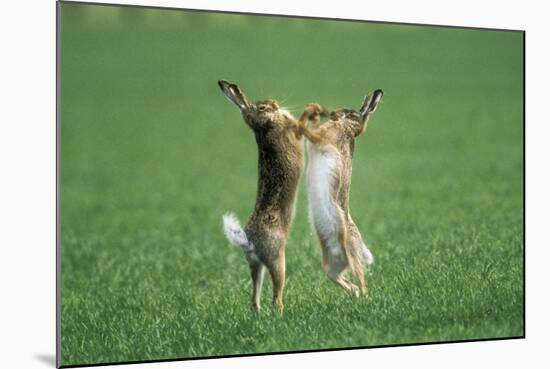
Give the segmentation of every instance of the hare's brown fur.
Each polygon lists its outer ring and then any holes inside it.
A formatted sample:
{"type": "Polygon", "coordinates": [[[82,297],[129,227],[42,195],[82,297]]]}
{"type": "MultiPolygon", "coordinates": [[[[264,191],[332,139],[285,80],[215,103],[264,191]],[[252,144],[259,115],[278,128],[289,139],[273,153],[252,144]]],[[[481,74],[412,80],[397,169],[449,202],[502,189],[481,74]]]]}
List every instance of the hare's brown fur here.
{"type": "MultiPolygon", "coordinates": [[[[352,162],[356,137],[365,131],[369,112],[374,111],[375,104],[371,96],[369,103],[374,105],[365,106],[367,98],[360,113],[349,109],[341,109],[332,113],[329,121],[320,125],[320,117],[325,111],[317,104],[309,104],[299,120],[303,133],[310,142],[310,162],[308,166],[308,187],[310,194],[310,206],[312,219],[321,245],[324,269],[331,280],[350,292],[367,292],[364,277],[365,265],[372,261],[372,256],[365,244],[360,233],[351,216],[349,206],[349,196],[351,184],[352,162]],[[327,177],[330,183],[324,184],[310,183],[317,178],[312,171],[322,171],[329,170],[327,177]],[[323,201],[324,196],[316,196],[315,191],[329,191],[326,207],[317,208],[317,204],[312,204],[312,201],[323,201]],[[325,160],[333,167],[327,168],[316,166],[316,160],[325,160]],[[349,281],[345,275],[349,267],[355,279],[357,285],[349,281]],[[308,120],[312,122],[312,129],[308,129],[305,125],[308,120]],[[323,159],[328,157],[332,159],[323,159]]],[[[377,100],[381,97],[381,92],[376,91],[380,96],[376,96],[377,100]]]]}
{"type": "Polygon", "coordinates": [[[271,274],[273,285],[273,303],[279,311],[283,311],[283,292],[285,280],[285,247],[293,217],[298,184],[304,168],[302,135],[300,127],[292,115],[279,107],[275,100],[263,100],[250,104],[236,85],[221,81],[222,90],[229,90],[230,95],[233,87],[223,87],[223,82],[235,87],[237,104],[241,109],[242,116],[254,133],[258,149],[258,182],[255,208],[244,229],[249,246],[243,248],[250,267],[253,288],[252,295],[252,304],[254,309],[259,309],[263,275],[266,267],[271,274]]]}

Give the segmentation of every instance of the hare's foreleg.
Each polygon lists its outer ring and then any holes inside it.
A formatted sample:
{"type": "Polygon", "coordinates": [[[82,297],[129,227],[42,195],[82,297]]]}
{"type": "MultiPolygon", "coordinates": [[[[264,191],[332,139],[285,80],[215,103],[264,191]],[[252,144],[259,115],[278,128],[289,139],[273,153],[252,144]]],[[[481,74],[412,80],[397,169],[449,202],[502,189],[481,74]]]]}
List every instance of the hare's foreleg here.
{"type": "Polygon", "coordinates": [[[299,123],[296,134],[299,138],[302,135],[306,137],[309,142],[314,143],[319,143],[322,141],[323,137],[321,129],[315,129],[311,130],[304,124],[299,123]]]}
{"type": "Polygon", "coordinates": [[[307,126],[308,121],[310,121],[315,129],[319,126],[320,116],[322,109],[319,104],[307,104],[297,123],[298,129],[299,134],[304,135],[309,141],[313,143],[317,143],[321,142],[322,138],[322,132],[318,129],[310,130],[307,126]]]}
{"type": "Polygon", "coordinates": [[[316,103],[310,103],[305,106],[304,110],[299,119],[299,124],[306,125],[308,121],[312,124],[315,129],[319,126],[321,115],[327,115],[327,111],[318,104],[316,103]]]}

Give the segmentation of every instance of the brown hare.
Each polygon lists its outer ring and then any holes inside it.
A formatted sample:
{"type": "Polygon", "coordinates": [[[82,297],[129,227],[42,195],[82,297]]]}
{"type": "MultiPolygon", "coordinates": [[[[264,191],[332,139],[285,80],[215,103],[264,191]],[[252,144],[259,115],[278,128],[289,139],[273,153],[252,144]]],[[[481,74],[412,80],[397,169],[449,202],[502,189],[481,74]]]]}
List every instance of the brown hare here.
{"type": "Polygon", "coordinates": [[[359,231],[352,219],[349,208],[349,199],[355,138],[365,131],[370,114],[374,111],[383,94],[382,90],[376,90],[365,97],[359,112],[349,109],[342,109],[331,112],[329,121],[320,125],[320,117],[329,113],[317,104],[309,104],[300,118],[303,133],[310,142],[308,152],[307,185],[311,219],[321,245],[324,270],[330,279],[345,289],[357,295],[367,293],[364,278],[365,267],[373,262],[373,257],[363,240],[359,231]],[[349,269],[356,280],[357,285],[348,280],[345,275],[349,269]],[[312,129],[306,129],[305,124],[309,119],[312,129]]]}
{"type": "Polygon", "coordinates": [[[230,242],[241,247],[244,252],[249,265],[252,279],[252,307],[256,310],[260,310],[260,298],[265,268],[269,270],[273,285],[273,304],[281,313],[283,309],[283,292],[285,280],[285,247],[294,212],[298,182],[304,167],[302,130],[300,125],[290,113],[283,109],[273,100],[261,100],[250,104],[239,87],[221,79],[218,83],[225,96],[239,108],[245,122],[254,133],[258,149],[258,182],[255,208],[246,225],[243,229],[233,213],[226,214],[223,219],[225,235],[230,242]]]}

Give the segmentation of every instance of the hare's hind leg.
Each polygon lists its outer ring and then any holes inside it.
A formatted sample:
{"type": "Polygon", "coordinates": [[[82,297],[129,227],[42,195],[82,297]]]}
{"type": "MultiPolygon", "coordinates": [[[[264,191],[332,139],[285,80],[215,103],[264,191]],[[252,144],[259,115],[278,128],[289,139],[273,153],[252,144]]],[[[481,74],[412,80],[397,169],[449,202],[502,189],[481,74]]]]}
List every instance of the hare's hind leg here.
{"type": "Polygon", "coordinates": [[[284,306],[283,303],[283,293],[285,281],[285,256],[284,249],[282,249],[278,256],[266,265],[271,275],[273,286],[273,304],[276,309],[282,314],[284,306]]]}
{"type": "Polygon", "coordinates": [[[362,289],[348,280],[345,276],[348,267],[350,267],[351,255],[345,250],[345,243],[349,241],[344,227],[341,223],[337,239],[336,238],[328,241],[329,247],[329,260],[327,273],[328,277],[338,285],[357,296],[362,289]]]}
{"type": "Polygon", "coordinates": [[[365,279],[365,269],[368,264],[372,264],[373,260],[372,255],[364,243],[360,234],[356,227],[352,224],[349,241],[352,248],[352,256],[349,262],[351,271],[355,278],[360,291],[363,295],[367,295],[368,292],[365,279]]]}
{"type": "Polygon", "coordinates": [[[354,274],[359,291],[364,295],[367,295],[368,291],[366,286],[364,274],[364,268],[361,264],[354,272],[354,274]]]}
{"type": "Polygon", "coordinates": [[[252,307],[254,311],[260,311],[260,305],[261,293],[265,271],[265,267],[259,260],[250,262],[249,263],[251,273],[252,283],[252,307]]]}
{"type": "Polygon", "coordinates": [[[345,280],[344,275],[346,267],[346,263],[337,255],[332,255],[331,251],[328,250],[327,243],[318,233],[319,238],[321,246],[323,268],[326,274],[330,280],[334,282],[341,287],[347,290],[350,290],[350,287],[347,281],[345,280]]]}
{"type": "Polygon", "coordinates": [[[364,260],[365,256],[363,255],[362,242],[358,242],[359,246],[355,251],[356,254],[351,264],[351,268],[360,292],[364,295],[368,295],[368,291],[365,279],[365,267],[366,261],[364,260]]]}

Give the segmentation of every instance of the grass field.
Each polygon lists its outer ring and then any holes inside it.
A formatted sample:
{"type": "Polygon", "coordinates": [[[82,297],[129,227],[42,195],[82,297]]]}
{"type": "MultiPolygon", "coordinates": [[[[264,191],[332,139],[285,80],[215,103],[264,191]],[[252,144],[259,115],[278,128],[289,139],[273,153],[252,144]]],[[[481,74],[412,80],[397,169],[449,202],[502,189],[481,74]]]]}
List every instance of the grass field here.
{"type": "Polygon", "coordinates": [[[61,83],[61,139],[62,365],[178,358],[518,336],[523,335],[523,66],[521,33],[276,18],[127,9],[62,4],[61,83]],[[296,216],[287,247],[287,280],[283,318],[270,309],[271,283],[266,279],[260,316],[249,313],[250,283],[248,268],[241,251],[228,245],[221,228],[221,215],[231,209],[245,222],[255,203],[257,152],[253,136],[234,107],[221,95],[215,80],[223,78],[239,83],[251,99],[274,97],[298,115],[304,104],[314,101],[333,107],[358,107],[365,92],[381,87],[386,93],[366,132],[356,143],[351,201],[352,216],[371,246],[376,262],[367,274],[370,298],[353,299],[338,289],[323,275],[319,245],[308,223],[306,195],[302,179],[296,216]]]}

